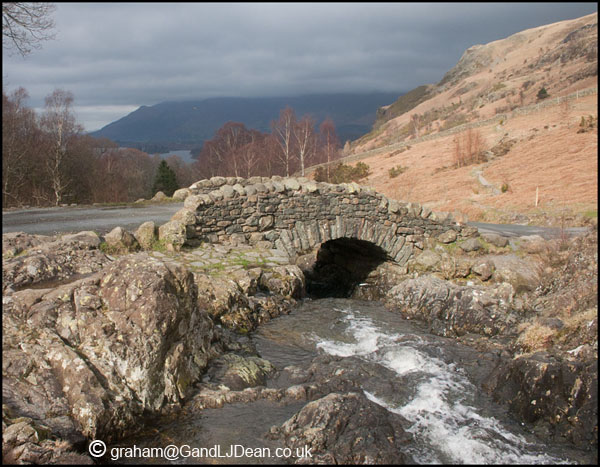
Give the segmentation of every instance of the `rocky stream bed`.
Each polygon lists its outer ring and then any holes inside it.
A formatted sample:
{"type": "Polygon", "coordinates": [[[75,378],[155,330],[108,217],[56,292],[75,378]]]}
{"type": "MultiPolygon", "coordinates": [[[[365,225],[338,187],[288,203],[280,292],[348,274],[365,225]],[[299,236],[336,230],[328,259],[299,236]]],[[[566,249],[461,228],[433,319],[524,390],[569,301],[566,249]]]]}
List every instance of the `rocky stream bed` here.
{"type": "MultiPolygon", "coordinates": [[[[295,455],[274,460],[247,456],[235,460],[245,463],[468,463],[472,462],[591,463],[597,460],[597,231],[569,240],[546,241],[538,237],[510,241],[491,235],[459,242],[454,239],[433,239],[402,268],[364,244],[338,242],[293,260],[266,243],[205,244],[173,251],[156,241],[154,225],[131,233],[116,229],[102,239],[92,232],[58,236],[3,234],[3,462],[8,463],[65,463],[126,462],[111,458],[110,447],[154,447],[188,443],[199,447],[237,445],[288,450],[295,455]],[[450,408],[434,406],[442,401],[463,417],[434,422],[430,421],[450,408]],[[102,457],[90,456],[92,440],[102,440],[110,448],[102,457]],[[441,447],[438,441],[461,434],[456,443],[441,447]]],[[[140,456],[137,462],[161,462],[160,458],[140,456]]],[[[215,461],[206,451],[199,461],[215,461]]]]}

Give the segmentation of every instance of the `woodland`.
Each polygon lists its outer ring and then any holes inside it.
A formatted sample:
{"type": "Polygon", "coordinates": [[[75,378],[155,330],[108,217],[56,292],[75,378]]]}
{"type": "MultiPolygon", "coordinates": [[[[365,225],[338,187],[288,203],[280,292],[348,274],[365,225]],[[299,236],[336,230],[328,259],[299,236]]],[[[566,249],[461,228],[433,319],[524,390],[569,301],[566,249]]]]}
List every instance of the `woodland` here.
{"type": "MultiPolygon", "coordinates": [[[[165,168],[159,169],[162,159],[158,154],[151,154],[132,148],[119,147],[119,144],[106,138],[95,138],[86,133],[76,118],[73,109],[74,97],[71,92],[57,89],[45,98],[45,106],[40,115],[26,105],[28,94],[24,87],[7,94],[3,89],[2,122],[2,207],[51,206],[74,204],[131,202],[142,198],[149,199],[155,194],[165,176],[165,168]]],[[[204,143],[192,163],[186,163],[177,155],[168,156],[165,161],[176,180],[169,182],[169,188],[186,187],[198,180],[215,176],[236,176],[241,177],[304,174],[307,167],[336,160],[341,156],[340,144],[335,125],[331,119],[326,119],[317,127],[315,119],[308,115],[298,118],[291,106],[281,110],[278,120],[271,121],[271,133],[265,133],[248,128],[241,122],[228,122],[218,129],[212,138],[204,143]]]]}

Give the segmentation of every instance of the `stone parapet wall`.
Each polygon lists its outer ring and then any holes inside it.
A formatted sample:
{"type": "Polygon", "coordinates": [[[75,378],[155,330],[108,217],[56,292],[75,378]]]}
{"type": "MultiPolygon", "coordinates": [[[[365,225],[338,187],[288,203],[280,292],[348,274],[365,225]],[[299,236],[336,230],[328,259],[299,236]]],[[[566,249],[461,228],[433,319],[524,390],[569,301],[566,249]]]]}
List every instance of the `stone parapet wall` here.
{"type": "Polygon", "coordinates": [[[415,248],[422,249],[427,238],[436,237],[451,230],[456,232],[458,239],[476,235],[475,229],[457,224],[449,213],[436,213],[421,205],[390,199],[368,187],[364,187],[355,183],[341,184],[331,184],[312,181],[305,178],[255,177],[249,179],[215,177],[197,182],[190,187],[191,194],[185,199],[184,208],[174,215],[172,221],[185,225],[185,243],[238,241],[254,243],[260,241],[267,241],[277,248],[284,251],[291,257],[310,251],[326,241],[345,237],[368,241],[382,248],[389,257],[403,265],[410,257],[415,248]]]}

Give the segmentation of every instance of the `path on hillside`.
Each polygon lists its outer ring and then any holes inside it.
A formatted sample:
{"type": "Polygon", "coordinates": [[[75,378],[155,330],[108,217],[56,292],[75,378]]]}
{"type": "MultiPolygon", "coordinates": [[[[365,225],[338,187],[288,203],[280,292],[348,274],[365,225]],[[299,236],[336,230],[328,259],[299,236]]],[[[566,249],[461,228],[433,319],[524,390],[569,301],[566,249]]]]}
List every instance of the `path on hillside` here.
{"type": "Polygon", "coordinates": [[[483,187],[491,191],[493,196],[501,194],[501,191],[495,186],[486,180],[483,176],[483,169],[481,168],[477,168],[479,169],[474,169],[471,173],[483,187]]]}

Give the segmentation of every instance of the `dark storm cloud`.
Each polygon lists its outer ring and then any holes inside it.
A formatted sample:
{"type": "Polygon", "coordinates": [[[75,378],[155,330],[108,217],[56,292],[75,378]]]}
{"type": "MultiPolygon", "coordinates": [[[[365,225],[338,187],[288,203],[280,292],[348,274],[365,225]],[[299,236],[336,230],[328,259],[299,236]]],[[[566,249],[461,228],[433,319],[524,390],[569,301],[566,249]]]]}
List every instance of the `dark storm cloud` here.
{"type": "Polygon", "coordinates": [[[88,130],[94,129],[128,113],[139,105],[152,105],[161,101],[218,96],[266,96],[324,92],[407,91],[419,85],[438,82],[468,47],[503,38],[527,28],[578,17],[597,11],[596,3],[462,3],[416,4],[402,3],[301,3],[295,4],[117,3],[87,4],[60,3],[55,13],[56,40],[45,42],[43,48],[24,58],[3,54],[3,82],[8,91],[22,85],[28,90],[32,107],[43,107],[43,97],[56,88],[70,90],[75,96],[80,118],[88,130]]]}

